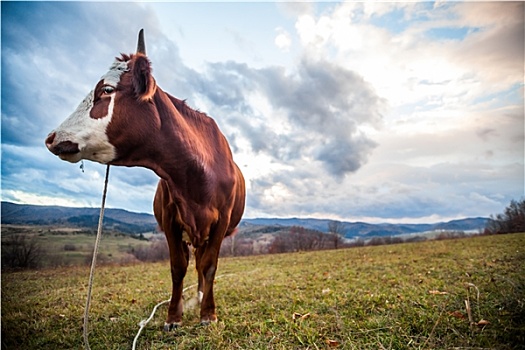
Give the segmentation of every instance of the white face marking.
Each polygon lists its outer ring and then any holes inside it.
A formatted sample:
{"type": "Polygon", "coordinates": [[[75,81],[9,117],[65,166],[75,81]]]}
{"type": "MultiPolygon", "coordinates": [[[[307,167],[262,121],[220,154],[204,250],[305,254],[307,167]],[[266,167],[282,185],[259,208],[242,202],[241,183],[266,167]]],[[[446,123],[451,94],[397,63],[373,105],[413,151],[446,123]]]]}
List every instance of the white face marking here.
{"type": "MultiPolygon", "coordinates": [[[[116,155],[116,148],[110,143],[106,134],[106,129],[112,118],[115,100],[115,94],[111,95],[107,115],[101,118],[96,119],[90,118],[90,112],[93,107],[94,93],[93,89],[76,109],[59,127],[54,130],[55,134],[55,143],[59,143],[65,141],[69,141],[77,144],[80,152],[75,154],[62,154],[59,158],[72,162],[77,162],[83,159],[91,160],[101,163],[107,163],[115,159],[116,155]]],[[[101,79],[106,85],[117,86],[123,73],[128,70],[127,62],[115,62],[110,69],[101,79]]]]}
{"type": "Polygon", "coordinates": [[[100,80],[104,80],[104,83],[111,86],[116,87],[120,80],[121,75],[125,72],[128,71],[128,66],[127,62],[121,62],[117,61],[112,64],[109,71],[106,74],[100,78],[102,79],[100,80]]]}

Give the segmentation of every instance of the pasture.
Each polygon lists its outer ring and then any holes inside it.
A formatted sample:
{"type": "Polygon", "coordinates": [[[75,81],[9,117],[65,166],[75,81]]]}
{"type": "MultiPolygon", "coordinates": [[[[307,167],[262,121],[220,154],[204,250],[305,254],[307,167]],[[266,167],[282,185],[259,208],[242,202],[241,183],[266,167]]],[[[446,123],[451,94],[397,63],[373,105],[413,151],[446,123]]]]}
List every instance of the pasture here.
{"type": "MultiPolygon", "coordinates": [[[[525,342],[525,233],[452,240],[310,252],[220,259],[215,288],[219,323],[204,327],[199,325],[198,308],[186,309],[184,317],[184,326],[172,333],[164,333],[162,328],[166,314],[166,305],[162,306],[139,338],[137,349],[448,349],[522,349],[525,342]],[[470,307],[470,324],[465,299],[470,307]]],[[[89,272],[87,267],[63,268],[2,274],[2,349],[82,349],[82,320],[89,272]]],[[[124,266],[101,266],[97,268],[90,314],[90,343],[92,349],[130,349],[140,321],[148,317],[155,304],[170,297],[171,285],[168,262],[135,264],[124,266]]],[[[192,264],[186,278],[186,287],[196,282],[196,273],[192,264]]],[[[194,296],[195,287],[185,293],[187,300],[194,296]]]]}
{"type": "MultiPolygon", "coordinates": [[[[34,240],[39,249],[39,267],[51,267],[81,265],[89,265],[91,262],[96,232],[90,232],[86,229],[68,227],[64,227],[20,225],[2,225],[2,235],[1,240],[3,245],[7,243],[16,236],[21,235],[25,236],[28,241],[34,240]]],[[[101,264],[119,264],[129,262],[136,260],[129,252],[140,247],[146,247],[152,243],[138,239],[128,234],[112,233],[104,233],[98,257],[101,264]]],[[[164,236],[159,233],[158,237],[162,238],[164,236]]]]}

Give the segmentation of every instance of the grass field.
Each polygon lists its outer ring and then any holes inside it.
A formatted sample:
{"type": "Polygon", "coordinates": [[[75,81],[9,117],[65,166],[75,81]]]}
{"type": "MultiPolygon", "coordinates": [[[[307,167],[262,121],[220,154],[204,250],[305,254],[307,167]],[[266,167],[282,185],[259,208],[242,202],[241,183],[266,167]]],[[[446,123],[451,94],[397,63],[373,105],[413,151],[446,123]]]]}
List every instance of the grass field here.
{"type": "MultiPolygon", "coordinates": [[[[91,263],[93,250],[95,239],[95,232],[90,234],[81,229],[60,227],[36,226],[8,225],[2,225],[2,245],[14,235],[26,235],[28,240],[35,239],[42,252],[39,262],[39,266],[44,267],[87,265],[91,263]]],[[[129,254],[131,249],[135,249],[141,246],[147,246],[149,242],[137,239],[129,235],[111,233],[103,234],[102,242],[98,257],[103,264],[120,263],[133,260],[133,256],[129,254]]]]}
{"type": "MultiPolygon", "coordinates": [[[[525,233],[463,239],[313,252],[221,259],[215,287],[219,322],[207,327],[199,326],[198,308],[185,310],[183,327],[172,333],[166,333],[161,330],[168,308],[162,305],[139,339],[137,349],[487,349],[523,349],[525,342],[525,233]],[[479,324],[470,324],[465,302],[468,298],[472,321],[479,324]]],[[[82,322],[88,279],[88,267],[56,269],[2,274],[2,349],[82,349],[82,322]]],[[[96,273],[90,317],[90,343],[92,349],[130,349],[140,321],[148,317],[155,304],[168,298],[171,287],[168,262],[120,266],[101,266],[96,273]]],[[[195,283],[196,274],[193,269],[188,272],[186,286],[195,283]]],[[[188,294],[188,300],[196,292],[194,287],[188,294]]]]}

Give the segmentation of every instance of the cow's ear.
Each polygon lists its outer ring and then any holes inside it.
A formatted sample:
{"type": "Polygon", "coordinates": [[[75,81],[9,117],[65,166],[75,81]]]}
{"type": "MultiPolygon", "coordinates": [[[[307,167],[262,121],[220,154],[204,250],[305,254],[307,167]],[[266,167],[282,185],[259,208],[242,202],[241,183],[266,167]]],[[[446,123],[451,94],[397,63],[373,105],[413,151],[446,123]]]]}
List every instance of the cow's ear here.
{"type": "Polygon", "coordinates": [[[133,66],[132,70],[133,78],[133,84],[135,93],[140,101],[147,101],[151,100],[156,90],[156,83],[152,75],[151,64],[149,60],[146,56],[141,54],[137,54],[134,58],[133,66]]]}

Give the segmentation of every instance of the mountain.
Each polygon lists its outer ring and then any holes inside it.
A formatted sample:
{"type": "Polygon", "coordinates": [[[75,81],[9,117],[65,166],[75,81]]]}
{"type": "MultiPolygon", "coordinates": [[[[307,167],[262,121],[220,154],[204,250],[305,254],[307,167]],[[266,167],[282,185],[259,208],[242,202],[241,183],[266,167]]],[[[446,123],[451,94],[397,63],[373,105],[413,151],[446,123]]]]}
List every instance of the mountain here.
{"type": "MultiPolygon", "coordinates": [[[[22,205],[7,202],[1,202],[1,224],[8,224],[31,225],[45,225],[70,226],[96,229],[98,224],[100,209],[96,208],[75,208],[56,206],[22,205]]],[[[116,209],[106,208],[104,216],[104,228],[125,233],[140,233],[154,231],[156,227],[156,222],[153,215],[144,213],[135,213],[120,209],[116,209]]]]}
{"type": "MultiPolygon", "coordinates": [[[[1,202],[1,224],[70,226],[96,228],[98,224],[99,208],[74,208],[55,206],[21,205],[8,202],[1,202]]],[[[347,238],[364,237],[390,236],[435,231],[478,231],[484,229],[489,218],[467,218],[459,220],[429,224],[372,224],[361,222],[341,222],[343,235],[347,238]]],[[[156,227],[156,222],[153,215],[145,213],[137,213],[119,209],[105,208],[104,227],[126,233],[137,233],[153,231],[156,227]]],[[[279,218],[256,218],[254,219],[243,219],[239,227],[240,231],[276,232],[283,228],[294,226],[301,226],[305,228],[328,233],[328,225],[332,220],[323,219],[279,218]]]]}
{"type": "MultiPolygon", "coordinates": [[[[479,218],[470,218],[430,224],[372,224],[361,222],[341,222],[343,235],[347,238],[364,237],[393,236],[403,234],[409,234],[433,231],[478,231],[484,229],[489,218],[479,218]]],[[[240,226],[241,229],[251,226],[271,226],[280,227],[301,226],[306,228],[324,232],[328,232],[328,225],[333,220],[319,219],[306,219],[292,218],[288,219],[268,218],[261,218],[257,219],[243,219],[240,226]]]]}
{"type": "Polygon", "coordinates": [[[279,226],[283,227],[300,226],[310,229],[326,232],[328,228],[328,225],[331,220],[321,219],[310,219],[288,218],[284,219],[274,218],[256,218],[254,219],[243,219],[241,222],[240,228],[251,225],[258,226],[279,226]]]}

